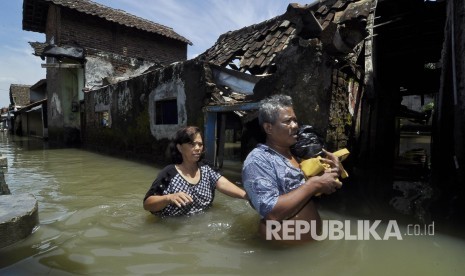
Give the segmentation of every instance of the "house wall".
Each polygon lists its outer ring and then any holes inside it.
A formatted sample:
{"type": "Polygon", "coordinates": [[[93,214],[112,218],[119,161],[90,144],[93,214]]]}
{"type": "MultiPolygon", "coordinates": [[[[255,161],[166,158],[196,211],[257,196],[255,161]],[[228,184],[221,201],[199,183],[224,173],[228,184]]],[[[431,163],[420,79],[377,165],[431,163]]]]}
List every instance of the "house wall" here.
{"type": "Polygon", "coordinates": [[[110,80],[113,81],[117,79],[129,78],[130,76],[139,75],[148,69],[154,66],[157,67],[161,67],[152,62],[135,58],[127,57],[108,52],[102,51],[95,49],[88,48],[86,53],[85,74],[85,88],[93,89],[97,86],[102,86],[108,84],[110,80]]]}
{"type": "MultiPolygon", "coordinates": [[[[24,112],[19,114],[20,118],[19,122],[22,122],[19,124],[17,124],[18,129],[17,132],[18,134],[18,130],[21,135],[27,135],[28,131],[28,118],[27,113],[24,112]]],[[[18,122],[18,120],[15,121],[18,122]]]]}
{"type": "Polygon", "coordinates": [[[196,61],[188,61],[169,66],[165,68],[154,71],[96,90],[85,93],[85,116],[86,126],[83,137],[85,146],[94,150],[161,163],[169,162],[170,158],[165,154],[169,141],[179,127],[187,125],[196,125],[203,129],[204,120],[202,108],[207,96],[207,90],[205,86],[203,64],[196,61]],[[177,98],[178,124],[168,125],[155,125],[156,106],[154,101],[177,98]],[[104,116],[108,111],[108,116],[104,116]]]}
{"type": "Polygon", "coordinates": [[[27,112],[27,131],[23,131],[23,133],[27,134],[29,136],[43,137],[44,135],[44,131],[42,119],[42,109],[38,109],[30,112],[27,112]]]}
{"type": "Polygon", "coordinates": [[[80,122],[79,109],[73,111],[72,106],[75,105],[79,105],[80,95],[78,94],[82,93],[83,84],[82,69],[58,68],[48,68],[47,73],[48,87],[48,97],[49,107],[47,111],[49,136],[51,142],[60,144],[64,143],[68,145],[80,144],[80,122]]]}
{"type": "Polygon", "coordinates": [[[42,100],[47,98],[46,91],[45,89],[41,90],[31,90],[30,93],[30,99],[31,103],[38,102],[36,101],[42,100]]]}
{"type": "Polygon", "coordinates": [[[325,138],[328,148],[333,151],[347,146],[353,118],[349,111],[348,84],[342,77],[344,73],[333,70],[333,59],[322,50],[321,44],[315,40],[306,46],[297,44],[289,47],[276,58],[277,70],[273,75],[258,82],[254,90],[254,97],[261,99],[271,94],[287,94],[293,98],[294,110],[300,124],[312,125],[321,136],[325,138]]]}
{"type": "MultiPolygon", "coordinates": [[[[47,75],[49,107],[48,111],[49,137],[51,142],[70,144],[80,143],[81,136],[80,131],[81,123],[79,111],[72,111],[72,106],[84,98],[82,90],[84,87],[91,89],[96,86],[106,85],[104,78],[118,78],[139,74],[154,65],[168,64],[186,59],[187,53],[187,44],[155,34],[149,34],[136,29],[110,23],[100,18],[80,13],[76,11],[50,4],[46,26],[46,41],[60,45],[66,44],[70,45],[77,44],[87,50],[84,70],[47,68],[47,75]]],[[[48,58],[47,63],[56,63],[55,59],[48,58]]]]}
{"type": "Polygon", "coordinates": [[[161,63],[166,65],[178,61],[186,60],[187,56],[187,44],[183,42],[152,33],[147,33],[134,28],[130,28],[117,24],[112,24],[107,21],[97,17],[83,14],[73,10],[62,8],[60,11],[60,19],[61,23],[57,37],[57,42],[61,44],[71,44],[76,41],[81,47],[87,48],[88,47],[110,52],[117,54],[161,63]]]}

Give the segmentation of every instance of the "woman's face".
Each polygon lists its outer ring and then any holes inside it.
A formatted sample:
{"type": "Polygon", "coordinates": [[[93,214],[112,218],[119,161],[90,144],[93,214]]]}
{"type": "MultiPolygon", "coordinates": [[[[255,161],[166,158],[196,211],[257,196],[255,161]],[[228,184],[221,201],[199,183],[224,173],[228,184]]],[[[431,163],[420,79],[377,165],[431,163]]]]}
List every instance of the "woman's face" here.
{"type": "Polygon", "coordinates": [[[183,163],[186,162],[197,162],[199,161],[203,151],[203,141],[201,136],[198,132],[192,142],[180,144],[177,144],[177,148],[181,154],[183,159],[183,163]]]}

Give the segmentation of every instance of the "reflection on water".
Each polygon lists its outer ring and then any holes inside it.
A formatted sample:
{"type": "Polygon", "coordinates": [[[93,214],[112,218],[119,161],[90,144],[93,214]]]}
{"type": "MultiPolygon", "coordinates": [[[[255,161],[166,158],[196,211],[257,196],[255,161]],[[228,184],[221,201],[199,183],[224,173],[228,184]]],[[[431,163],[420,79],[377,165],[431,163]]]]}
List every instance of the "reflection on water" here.
{"type": "MultiPolygon", "coordinates": [[[[25,240],[6,248],[0,249],[0,275],[67,275],[84,274],[89,275],[192,274],[265,274],[366,275],[464,275],[465,265],[462,260],[465,255],[465,241],[436,232],[434,236],[403,236],[404,240],[374,241],[327,240],[299,246],[285,246],[263,241],[257,237],[256,228],[258,218],[246,201],[230,199],[217,192],[213,207],[205,213],[186,218],[175,218],[159,219],[142,210],[142,198],[159,170],[152,166],[105,156],[77,149],[48,149],[36,141],[3,135],[1,139],[1,153],[8,158],[9,167],[5,177],[12,194],[32,193],[39,202],[40,226],[36,232],[25,240]]],[[[322,218],[344,221],[358,219],[322,209],[322,218]]],[[[237,180],[239,165],[225,162],[231,176],[237,180]]],[[[405,226],[399,224],[401,232],[405,232],[405,226]]]]}

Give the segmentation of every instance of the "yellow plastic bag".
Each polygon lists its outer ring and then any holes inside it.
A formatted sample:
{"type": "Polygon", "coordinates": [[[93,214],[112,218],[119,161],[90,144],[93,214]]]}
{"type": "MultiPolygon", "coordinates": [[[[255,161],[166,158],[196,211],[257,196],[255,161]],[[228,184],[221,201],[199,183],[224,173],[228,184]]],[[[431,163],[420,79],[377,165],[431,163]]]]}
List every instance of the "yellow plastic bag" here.
{"type": "MultiPolygon", "coordinates": [[[[321,157],[319,156],[317,157],[304,160],[300,163],[300,166],[306,177],[307,178],[318,175],[326,169],[331,167],[328,164],[321,162],[321,157]]],[[[351,153],[345,148],[332,153],[337,157],[338,157],[341,162],[345,160],[348,156],[351,153]]],[[[341,170],[342,168],[341,178],[347,178],[348,174],[342,166],[341,170]]]]}

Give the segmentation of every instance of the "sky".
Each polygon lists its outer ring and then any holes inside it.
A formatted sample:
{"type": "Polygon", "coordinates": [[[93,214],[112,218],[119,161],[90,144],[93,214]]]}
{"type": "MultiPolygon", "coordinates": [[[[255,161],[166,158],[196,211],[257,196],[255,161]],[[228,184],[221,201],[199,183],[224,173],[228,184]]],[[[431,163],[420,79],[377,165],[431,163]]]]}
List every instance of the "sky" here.
{"type": "MultiPolygon", "coordinates": [[[[301,1],[295,0],[93,0],[93,1],[115,9],[120,9],[132,14],[172,28],[176,32],[191,41],[193,45],[188,47],[188,60],[202,53],[213,45],[221,34],[255,24],[285,13],[288,4],[294,2],[304,5],[315,1],[313,0],[305,0],[301,1]]],[[[7,107],[9,103],[9,88],[11,84],[20,84],[33,85],[45,77],[46,69],[40,67],[43,62],[39,57],[32,55],[33,50],[28,42],[45,42],[45,34],[22,30],[22,6],[23,0],[0,0],[0,107],[7,107]]]]}

